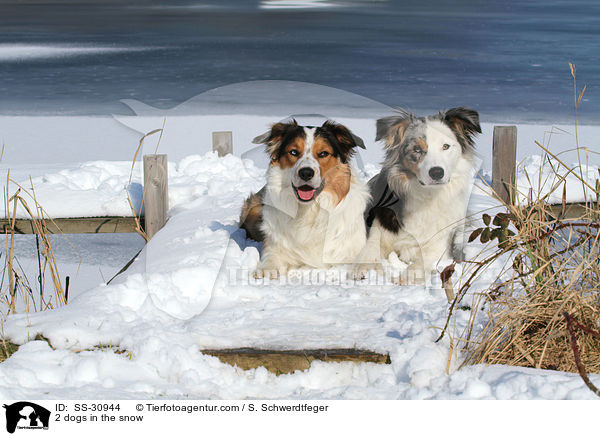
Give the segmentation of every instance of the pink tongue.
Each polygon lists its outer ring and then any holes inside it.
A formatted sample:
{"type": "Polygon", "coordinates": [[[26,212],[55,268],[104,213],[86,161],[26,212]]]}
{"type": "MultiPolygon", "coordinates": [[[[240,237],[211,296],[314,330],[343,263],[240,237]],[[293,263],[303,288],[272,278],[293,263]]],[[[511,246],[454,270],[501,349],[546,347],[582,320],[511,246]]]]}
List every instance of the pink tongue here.
{"type": "Polygon", "coordinates": [[[315,191],[314,189],[308,190],[304,190],[298,189],[298,191],[297,191],[299,196],[302,200],[307,201],[311,199],[314,195],[315,191]]]}

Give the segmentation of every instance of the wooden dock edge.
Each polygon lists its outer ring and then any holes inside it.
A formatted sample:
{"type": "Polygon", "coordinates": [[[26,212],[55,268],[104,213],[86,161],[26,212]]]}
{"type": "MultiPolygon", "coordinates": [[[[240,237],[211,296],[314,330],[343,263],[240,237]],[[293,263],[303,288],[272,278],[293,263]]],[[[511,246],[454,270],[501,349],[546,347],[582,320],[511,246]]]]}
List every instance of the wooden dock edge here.
{"type": "MultiPolygon", "coordinates": [[[[136,222],[134,217],[123,217],[107,216],[105,217],[86,217],[64,218],[56,218],[52,220],[45,220],[47,232],[51,234],[59,234],[61,233],[70,234],[113,233],[132,233],[136,232],[136,222]]],[[[15,232],[18,234],[30,234],[34,233],[31,219],[15,219],[15,232]]],[[[0,233],[9,233],[11,228],[9,219],[4,218],[0,220],[0,233]]],[[[143,225],[144,219],[143,217],[139,220],[143,225]]]]}
{"type": "Polygon", "coordinates": [[[298,370],[303,371],[309,369],[313,361],[318,360],[326,362],[367,362],[379,364],[392,364],[389,355],[360,349],[321,349],[299,350],[270,350],[247,348],[239,348],[235,349],[201,349],[201,353],[217,357],[221,362],[247,370],[263,366],[269,371],[278,375],[292,373],[298,370]]]}

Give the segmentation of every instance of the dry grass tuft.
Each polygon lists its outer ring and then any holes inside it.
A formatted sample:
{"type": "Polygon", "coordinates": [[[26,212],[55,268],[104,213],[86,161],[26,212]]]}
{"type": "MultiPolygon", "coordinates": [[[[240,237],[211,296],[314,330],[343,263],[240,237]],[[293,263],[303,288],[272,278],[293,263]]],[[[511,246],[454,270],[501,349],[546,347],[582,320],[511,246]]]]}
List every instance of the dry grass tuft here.
{"type": "MultiPolygon", "coordinates": [[[[482,296],[489,318],[475,340],[467,342],[467,363],[496,363],[575,372],[577,368],[571,347],[564,312],[573,316],[585,326],[597,330],[600,326],[600,236],[599,227],[600,207],[598,202],[589,202],[581,206],[579,216],[566,219],[562,213],[567,207],[554,208],[542,201],[536,201],[524,207],[508,206],[509,212],[497,215],[479,234],[482,242],[498,239],[498,249],[494,255],[482,260],[481,264],[492,262],[507,253],[511,259],[504,267],[495,284],[482,296]],[[515,228],[514,234],[509,234],[509,228],[515,228]]],[[[577,336],[582,361],[589,372],[600,372],[600,339],[579,330],[577,336]]],[[[470,324],[467,335],[470,339],[475,333],[475,323],[470,324]]]]}
{"type": "Polygon", "coordinates": [[[18,345],[12,343],[7,341],[2,338],[0,340],[0,363],[4,362],[7,359],[18,350],[18,345]]]}
{"type": "Polygon", "coordinates": [[[7,306],[7,314],[16,312],[18,299],[20,298],[27,313],[31,311],[40,311],[64,305],[68,297],[62,284],[47,225],[52,220],[37,201],[33,186],[28,190],[10,178],[10,171],[7,176],[5,195],[5,209],[9,223],[5,228],[6,240],[5,262],[0,289],[0,301],[7,306]],[[14,253],[15,236],[19,233],[15,226],[18,207],[24,210],[31,222],[33,232],[36,238],[38,266],[38,275],[35,283],[30,282],[14,253]],[[11,184],[17,188],[13,195],[9,194],[11,184]],[[52,283],[49,287],[46,279],[48,274],[52,283]]]}
{"type": "MultiPolygon", "coordinates": [[[[464,345],[465,358],[463,365],[480,363],[513,365],[573,372],[579,372],[590,389],[600,395],[600,391],[589,384],[586,372],[600,373],[600,176],[596,175],[595,183],[590,180],[588,165],[590,150],[576,146],[578,165],[571,167],[546,147],[538,143],[544,153],[543,164],[538,175],[529,175],[532,188],[522,192],[513,192],[514,204],[504,204],[504,211],[493,216],[483,215],[483,226],[471,233],[470,242],[477,239],[488,245],[479,258],[472,263],[472,268],[453,302],[443,336],[462,300],[474,283],[493,264],[496,268],[501,264],[501,270],[490,287],[477,295],[471,311],[471,321],[459,339],[464,345]],[[567,176],[571,177],[570,190],[574,188],[573,177],[578,191],[583,193],[585,201],[576,205],[567,203],[567,176]],[[549,204],[551,198],[562,198],[562,204],[549,204]],[[479,320],[480,309],[485,311],[484,321],[479,320]]],[[[580,92],[576,97],[576,106],[581,99],[580,92]]]]}

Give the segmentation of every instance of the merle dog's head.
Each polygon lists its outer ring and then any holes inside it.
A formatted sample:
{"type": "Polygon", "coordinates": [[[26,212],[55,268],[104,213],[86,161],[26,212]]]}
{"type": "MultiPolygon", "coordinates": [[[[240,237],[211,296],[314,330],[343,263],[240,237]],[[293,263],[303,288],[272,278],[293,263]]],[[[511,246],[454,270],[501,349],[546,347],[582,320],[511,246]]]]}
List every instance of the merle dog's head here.
{"type": "Polygon", "coordinates": [[[415,178],[422,186],[431,186],[444,185],[450,181],[456,164],[461,157],[472,158],[474,151],[474,135],[481,132],[478,113],[473,110],[460,107],[439,112],[435,115],[424,117],[419,117],[401,110],[398,115],[388,117],[377,120],[377,129],[376,140],[385,140],[386,156],[384,166],[392,170],[407,181],[415,178]]]}
{"type": "Polygon", "coordinates": [[[274,124],[270,131],[253,139],[253,143],[264,143],[271,158],[271,165],[277,166],[282,170],[289,172],[292,187],[296,194],[297,199],[301,202],[307,203],[313,200],[320,193],[324,186],[326,173],[340,164],[347,165],[357,146],[364,148],[362,140],[356,136],[346,127],[329,120],[319,127],[297,125],[299,124],[293,119],[291,122],[274,124]]]}

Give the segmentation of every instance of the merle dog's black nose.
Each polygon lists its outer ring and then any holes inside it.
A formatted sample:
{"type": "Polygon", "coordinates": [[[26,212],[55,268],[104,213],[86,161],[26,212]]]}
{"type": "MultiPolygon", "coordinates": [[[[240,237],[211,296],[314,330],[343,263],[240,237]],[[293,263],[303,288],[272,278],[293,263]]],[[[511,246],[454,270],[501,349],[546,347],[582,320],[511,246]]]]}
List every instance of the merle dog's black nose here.
{"type": "Polygon", "coordinates": [[[312,168],[304,167],[306,168],[301,168],[298,172],[299,177],[303,180],[307,181],[313,178],[314,174],[314,170],[312,168]]]}
{"type": "Polygon", "coordinates": [[[437,181],[441,180],[444,176],[444,169],[441,167],[432,167],[429,171],[429,175],[431,179],[437,181]]]}

